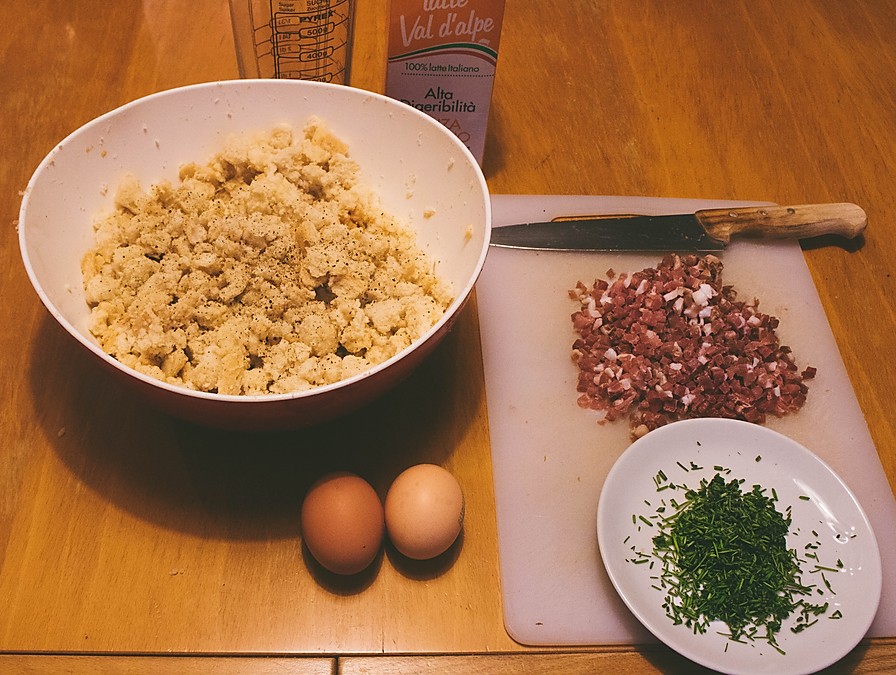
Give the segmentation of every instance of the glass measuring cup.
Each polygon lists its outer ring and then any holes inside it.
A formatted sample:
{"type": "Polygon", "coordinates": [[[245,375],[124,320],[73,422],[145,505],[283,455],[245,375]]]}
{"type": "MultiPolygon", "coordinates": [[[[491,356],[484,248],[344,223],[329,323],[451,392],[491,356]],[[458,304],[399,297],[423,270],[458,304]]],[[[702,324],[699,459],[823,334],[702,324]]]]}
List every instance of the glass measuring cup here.
{"type": "Polygon", "coordinates": [[[268,78],[303,79],[348,85],[355,0],[229,0],[240,76],[246,78],[268,78]]]}

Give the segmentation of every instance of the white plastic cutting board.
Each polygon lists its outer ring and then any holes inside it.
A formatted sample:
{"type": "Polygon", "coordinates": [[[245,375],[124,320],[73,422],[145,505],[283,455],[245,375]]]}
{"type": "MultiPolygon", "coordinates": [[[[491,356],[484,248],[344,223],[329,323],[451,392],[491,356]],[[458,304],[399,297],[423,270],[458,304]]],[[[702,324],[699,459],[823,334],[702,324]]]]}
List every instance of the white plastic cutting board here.
{"type": "MultiPolygon", "coordinates": [[[[602,426],[576,405],[576,369],[570,359],[573,334],[569,317],[577,307],[566,295],[579,279],[588,285],[611,269],[630,272],[656,265],[662,255],[517,251],[492,248],[477,286],[495,485],[500,564],[505,625],[512,638],[528,645],[577,645],[648,642],[653,640],[617,596],[601,564],[596,537],[596,509],[603,480],[615,460],[630,443],[626,421],[602,426]]],[[[857,494],[875,530],[883,560],[883,596],[870,636],[896,636],[896,505],[798,243],[734,242],[720,257],[724,263],[723,279],[746,297],[759,297],[761,309],[780,318],[780,340],[793,348],[799,367],[816,366],[806,406],[796,415],[770,421],[768,426],[807,446],[830,465],[857,494]]],[[[494,195],[492,201],[495,226],[567,215],[610,213],[676,213],[737,203],[646,198],[494,195]]]]}

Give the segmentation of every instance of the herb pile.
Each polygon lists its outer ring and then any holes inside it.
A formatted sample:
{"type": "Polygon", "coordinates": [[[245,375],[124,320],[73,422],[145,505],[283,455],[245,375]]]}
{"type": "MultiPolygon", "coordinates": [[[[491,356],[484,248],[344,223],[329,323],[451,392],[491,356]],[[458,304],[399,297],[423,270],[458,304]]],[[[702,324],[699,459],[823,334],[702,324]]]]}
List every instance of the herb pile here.
{"type": "MultiPolygon", "coordinates": [[[[730,640],[742,642],[763,640],[782,653],[776,638],[784,620],[795,614],[792,632],[799,632],[810,626],[828,611],[829,603],[815,604],[808,601],[813,592],[822,593],[816,586],[802,583],[802,560],[786,541],[791,525],[790,507],[782,513],[776,509],[777,495],[773,489],[770,497],[759,484],[746,491],[742,489],[743,479],[725,480],[720,472],[730,472],[722,467],[715,467],[717,474],[710,480],[702,479],[697,490],[670,482],[661,470],[654,479],[658,490],[683,490],[685,501],[664,502],[651,517],[633,516],[633,522],[643,522],[660,530],[652,539],[652,554],[636,551],[632,563],[661,563],[655,587],[665,593],[663,607],[667,615],[676,625],[683,624],[697,633],[707,632],[710,622],[718,620],[728,625],[730,640]]],[[[818,542],[806,546],[804,557],[813,559],[816,563],[810,572],[819,573],[828,591],[834,592],[823,572],[836,572],[843,566],[825,567],[817,564],[818,542]]],[[[838,611],[828,617],[841,618],[838,611]]],[[[702,468],[691,463],[692,470],[702,468]]]]}

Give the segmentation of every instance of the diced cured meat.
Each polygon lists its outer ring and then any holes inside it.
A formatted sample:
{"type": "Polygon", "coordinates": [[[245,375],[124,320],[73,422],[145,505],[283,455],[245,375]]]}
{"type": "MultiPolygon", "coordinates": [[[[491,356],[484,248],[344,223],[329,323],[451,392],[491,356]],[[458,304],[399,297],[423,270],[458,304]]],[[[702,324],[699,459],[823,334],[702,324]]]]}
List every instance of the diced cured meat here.
{"type": "Polygon", "coordinates": [[[590,288],[580,281],[568,294],[581,305],[571,318],[576,335],[571,354],[579,369],[577,384],[579,406],[597,412],[601,423],[628,416],[633,439],[671,421],[694,417],[723,417],[762,423],[771,415],[779,417],[801,409],[809,392],[805,382],[817,373],[813,366],[800,371],[789,347],[780,343],[776,333],[779,319],[759,311],[759,301],[741,302],[732,286],[722,285],[722,262],[716,256],[670,254],[656,266],[631,274],[608,271],[605,279],[596,279],[590,288]]]}

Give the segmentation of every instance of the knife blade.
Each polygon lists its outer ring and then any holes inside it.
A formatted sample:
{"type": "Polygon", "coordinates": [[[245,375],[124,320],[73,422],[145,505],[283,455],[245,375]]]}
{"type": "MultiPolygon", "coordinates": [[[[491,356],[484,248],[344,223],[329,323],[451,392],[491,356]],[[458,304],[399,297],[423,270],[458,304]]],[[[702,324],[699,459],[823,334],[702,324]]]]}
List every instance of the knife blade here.
{"type": "Polygon", "coordinates": [[[868,223],[863,208],[851,203],[834,203],[787,206],[758,206],[699,210],[694,213],[669,215],[620,215],[561,217],[550,221],[525,223],[493,227],[490,242],[494,246],[508,248],[569,251],[720,251],[734,238],[804,239],[825,235],[836,235],[851,239],[860,235],[868,223]]]}

